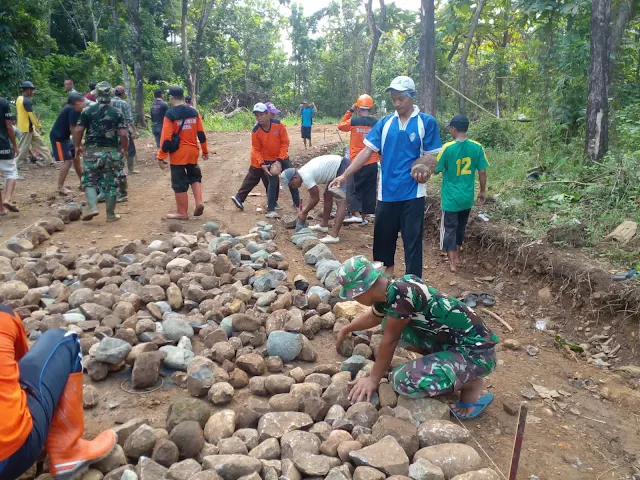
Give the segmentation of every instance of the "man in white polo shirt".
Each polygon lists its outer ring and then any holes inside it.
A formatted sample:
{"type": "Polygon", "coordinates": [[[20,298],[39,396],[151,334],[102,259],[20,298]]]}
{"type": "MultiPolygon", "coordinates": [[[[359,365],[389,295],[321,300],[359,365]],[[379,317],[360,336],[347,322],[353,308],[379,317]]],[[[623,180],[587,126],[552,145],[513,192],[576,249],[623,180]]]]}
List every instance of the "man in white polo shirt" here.
{"type": "Polygon", "coordinates": [[[393,274],[398,233],[402,235],[405,253],[406,273],[422,277],[422,244],[426,190],[426,182],[438,163],[432,156],[441,151],[442,146],[437,122],[432,116],[422,112],[414,105],[415,83],[410,77],[400,76],[394,79],[386,91],[390,92],[392,101],[396,112],[379,120],[364,140],[365,147],[351,163],[350,167],[330,185],[341,186],[368,161],[372,154],[377,152],[381,154],[378,194],[374,232],[373,258],[385,265],[387,274],[393,274]],[[412,176],[411,169],[417,159],[429,156],[430,173],[417,173],[412,176]]]}
{"type": "Polygon", "coordinates": [[[349,160],[339,155],[324,155],[314,158],[298,170],[291,168],[284,170],[281,175],[282,181],[282,189],[288,187],[296,189],[303,185],[309,192],[309,199],[304,208],[297,217],[302,224],[306,223],[309,212],[319,203],[320,197],[319,185],[325,185],[323,197],[324,201],[323,210],[323,222],[319,225],[310,226],[312,230],[329,233],[329,221],[333,204],[333,198],[337,198],[337,210],[332,233],[320,239],[321,242],[331,244],[339,242],[339,233],[345,217],[347,208],[346,195],[346,184],[341,186],[333,193],[329,191],[329,184],[346,171],[350,164],[349,160]]]}

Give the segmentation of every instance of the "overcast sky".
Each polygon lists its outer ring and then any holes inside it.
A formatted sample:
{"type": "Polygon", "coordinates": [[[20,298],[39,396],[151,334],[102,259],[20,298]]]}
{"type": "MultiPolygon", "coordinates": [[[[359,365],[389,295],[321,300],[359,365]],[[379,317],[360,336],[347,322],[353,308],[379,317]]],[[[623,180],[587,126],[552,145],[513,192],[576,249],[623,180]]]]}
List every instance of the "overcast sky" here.
{"type": "MultiPolygon", "coordinates": [[[[297,2],[303,6],[305,14],[308,15],[320,9],[328,6],[331,0],[297,0],[297,2]]],[[[409,10],[419,11],[421,0],[387,0],[385,4],[395,3],[398,7],[409,10]]],[[[379,1],[374,1],[375,8],[379,8],[379,1]]]]}

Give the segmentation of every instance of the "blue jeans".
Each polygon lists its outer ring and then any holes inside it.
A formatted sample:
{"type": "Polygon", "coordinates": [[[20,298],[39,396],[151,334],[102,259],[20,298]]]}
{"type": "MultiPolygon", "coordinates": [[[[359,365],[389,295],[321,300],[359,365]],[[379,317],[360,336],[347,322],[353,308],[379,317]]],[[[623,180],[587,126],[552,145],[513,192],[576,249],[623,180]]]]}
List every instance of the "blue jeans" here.
{"type": "Polygon", "coordinates": [[[12,455],[0,463],[0,478],[4,480],[13,480],[26,471],[37,459],[45,444],[54,413],[71,374],[83,371],[81,361],[82,357],[80,344],[76,334],[62,329],[52,329],[46,331],[36,342],[26,355],[19,361],[20,383],[27,396],[27,405],[32,417],[32,430],[22,446],[12,455]]]}

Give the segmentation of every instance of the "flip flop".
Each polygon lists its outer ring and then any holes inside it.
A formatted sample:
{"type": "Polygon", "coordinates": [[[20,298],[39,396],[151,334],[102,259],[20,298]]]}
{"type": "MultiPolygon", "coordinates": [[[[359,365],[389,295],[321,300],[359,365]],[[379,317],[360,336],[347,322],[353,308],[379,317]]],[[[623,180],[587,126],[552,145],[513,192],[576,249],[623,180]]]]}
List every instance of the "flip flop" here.
{"type": "Polygon", "coordinates": [[[20,211],[18,207],[17,206],[13,204],[8,202],[4,202],[3,204],[6,209],[12,212],[17,213],[20,211]]]}
{"type": "Polygon", "coordinates": [[[473,293],[468,293],[470,294],[465,295],[461,300],[465,305],[471,308],[473,308],[477,306],[478,295],[473,293]]]}
{"type": "Polygon", "coordinates": [[[478,296],[481,301],[482,305],[490,307],[495,305],[495,298],[493,295],[486,293],[482,293],[478,296]]]}
{"type": "Polygon", "coordinates": [[[459,400],[456,404],[456,408],[475,408],[470,414],[466,415],[459,415],[452,411],[451,410],[451,414],[459,419],[459,420],[464,421],[474,419],[480,416],[488,406],[492,403],[494,399],[494,395],[491,393],[485,393],[478,399],[476,403],[461,403],[459,400]]]}
{"type": "Polygon", "coordinates": [[[194,216],[200,216],[203,214],[204,210],[204,205],[202,204],[198,205],[197,205],[193,213],[194,216]]]}

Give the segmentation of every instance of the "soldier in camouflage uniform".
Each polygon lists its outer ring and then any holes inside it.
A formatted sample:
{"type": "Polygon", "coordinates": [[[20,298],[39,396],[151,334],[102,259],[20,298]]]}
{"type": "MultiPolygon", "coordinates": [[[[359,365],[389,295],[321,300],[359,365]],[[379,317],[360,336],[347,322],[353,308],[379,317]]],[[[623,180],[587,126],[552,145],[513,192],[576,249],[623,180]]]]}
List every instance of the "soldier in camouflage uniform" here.
{"type": "Polygon", "coordinates": [[[80,115],[75,142],[77,158],[84,152],[84,163],[82,183],[87,201],[87,211],[82,219],[88,221],[99,214],[97,208],[98,198],[98,189],[105,194],[107,217],[107,222],[119,220],[119,216],[115,214],[116,198],[122,167],[122,152],[126,152],[128,147],[127,131],[124,117],[119,110],[110,105],[111,97],[111,87],[108,82],[102,81],[96,87],[96,96],[97,102],[85,108],[80,115]],[[85,148],[82,147],[82,140],[86,130],[85,148]]]}
{"type": "Polygon", "coordinates": [[[414,398],[440,396],[460,391],[460,400],[453,412],[461,419],[476,418],[493,399],[491,394],[482,395],[484,384],[483,378],[496,368],[495,346],[498,342],[498,338],[471,309],[458,300],[439,293],[432,287],[425,285],[420,278],[410,275],[394,280],[383,275],[383,265],[369,262],[363,255],[346,260],[339,272],[339,281],[342,286],[341,296],[372,307],[370,311],[360,316],[339,331],[337,347],[352,332],[383,325],[383,339],[376,357],[376,362],[369,376],[355,381],[349,399],[357,401],[370,396],[377,388],[379,381],[388,372],[397,344],[424,356],[396,367],[389,376],[392,385],[399,394],[414,398]]]}

